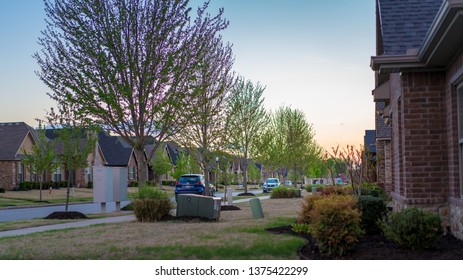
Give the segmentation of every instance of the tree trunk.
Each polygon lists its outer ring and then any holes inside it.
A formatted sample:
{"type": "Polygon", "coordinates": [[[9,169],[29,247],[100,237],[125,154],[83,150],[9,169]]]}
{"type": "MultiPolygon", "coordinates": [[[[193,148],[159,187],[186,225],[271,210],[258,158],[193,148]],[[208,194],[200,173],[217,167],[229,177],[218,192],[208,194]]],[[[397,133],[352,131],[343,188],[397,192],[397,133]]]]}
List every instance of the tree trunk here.
{"type": "Polygon", "coordinates": [[[244,192],[247,193],[248,193],[247,178],[247,166],[248,168],[247,158],[244,159],[245,162],[243,164],[243,182],[244,192]]]}
{"type": "Polygon", "coordinates": [[[145,186],[144,185],[148,179],[147,168],[147,160],[144,153],[144,150],[139,148],[135,148],[134,151],[136,157],[137,163],[137,173],[138,177],[137,179],[139,187],[145,186]]]}
{"type": "Polygon", "coordinates": [[[68,170],[67,187],[66,197],[65,212],[68,212],[69,200],[70,191],[71,179],[71,170],[68,170]]]}
{"type": "Polygon", "coordinates": [[[39,184],[39,201],[42,201],[42,196],[43,180],[43,176],[44,178],[43,174],[41,174],[39,184]]]}

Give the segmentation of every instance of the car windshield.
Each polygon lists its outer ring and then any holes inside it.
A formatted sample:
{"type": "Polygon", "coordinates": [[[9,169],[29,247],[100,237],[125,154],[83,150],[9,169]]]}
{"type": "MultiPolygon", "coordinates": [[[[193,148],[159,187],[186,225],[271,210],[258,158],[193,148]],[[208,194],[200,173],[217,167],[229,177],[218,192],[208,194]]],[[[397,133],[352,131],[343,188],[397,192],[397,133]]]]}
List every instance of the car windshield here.
{"type": "Polygon", "coordinates": [[[198,176],[182,176],[179,178],[179,182],[182,183],[195,183],[201,180],[200,179],[198,176]]]}
{"type": "Polygon", "coordinates": [[[267,183],[278,183],[278,180],[276,179],[269,179],[268,178],[267,183]]]}

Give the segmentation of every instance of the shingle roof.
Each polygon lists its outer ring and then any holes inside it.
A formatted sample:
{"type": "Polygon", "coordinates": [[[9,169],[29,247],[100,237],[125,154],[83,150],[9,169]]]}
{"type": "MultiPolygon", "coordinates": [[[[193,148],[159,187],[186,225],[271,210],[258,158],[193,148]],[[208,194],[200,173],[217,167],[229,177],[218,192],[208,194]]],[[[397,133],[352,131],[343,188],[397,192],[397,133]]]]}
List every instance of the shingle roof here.
{"type": "MultiPolygon", "coordinates": [[[[385,55],[395,55],[406,54],[407,49],[416,49],[420,47],[432,23],[436,16],[439,9],[444,0],[379,0],[379,5],[383,45],[385,55]]],[[[377,55],[383,55],[381,53],[377,55]]]]}
{"type": "Polygon", "coordinates": [[[115,136],[111,136],[105,132],[100,132],[98,135],[98,142],[102,151],[104,158],[109,166],[127,166],[129,162],[132,152],[132,147],[125,141],[120,137],[115,136]]]}
{"type": "Polygon", "coordinates": [[[17,122],[15,123],[0,123],[0,160],[17,160],[16,155],[28,133],[34,130],[24,122],[17,122]]]}

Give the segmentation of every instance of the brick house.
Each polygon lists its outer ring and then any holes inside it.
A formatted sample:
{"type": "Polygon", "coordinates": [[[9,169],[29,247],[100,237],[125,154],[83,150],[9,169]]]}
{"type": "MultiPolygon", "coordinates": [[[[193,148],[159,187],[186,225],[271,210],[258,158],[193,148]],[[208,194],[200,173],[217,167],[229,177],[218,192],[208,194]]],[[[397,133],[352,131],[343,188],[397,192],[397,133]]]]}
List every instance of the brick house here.
{"type": "Polygon", "coordinates": [[[0,123],[0,188],[5,188],[6,190],[10,190],[14,188],[24,181],[36,180],[37,178],[35,174],[30,174],[21,162],[22,156],[24,155],[24,151],[29,151],[35,142],[33,134],[34,130],[23,122],[16,122],[14,123],[0,123]]]}
{"type": "Polygon", "coordinates": [[[371,66],[375,73],[376,88],[373,92],[376,109],[376,141],[378,160],[378,181],[390,194],[393,199],[394,209],[409,207],[421,207],[439,213],[445,224],[456,237],[463,239],[463,70],[463,37],[460,32],[463,28],[463,0],[376,0],[376,14],[377,46],[376,55],[371,60],[371,66]]]}

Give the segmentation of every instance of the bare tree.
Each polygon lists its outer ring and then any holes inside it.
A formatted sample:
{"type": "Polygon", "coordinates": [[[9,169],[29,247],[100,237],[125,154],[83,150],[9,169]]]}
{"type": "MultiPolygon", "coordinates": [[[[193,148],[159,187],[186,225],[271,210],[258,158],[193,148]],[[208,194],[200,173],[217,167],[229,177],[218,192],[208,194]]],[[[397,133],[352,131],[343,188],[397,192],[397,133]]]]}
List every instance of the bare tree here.
{"type": "Polygon", "coordinates": [[[57,1],[45,0],[46,27],[38,41],[41,51],[34,54],[40,68],[36,75],[52,90],[48,95],[57,102],[58,111],[62,111],[60,107],[72,107],[76,116],[80,119],[85,118],[120,136],[133,147],[138,163],[139,184],[147,180],[147,164],[160,143],[180,130],[188,123],[186,112],[197,109],[188,102],[200,93],[194,84],[200,61],[209,51],[210,42],[216,34],[227,27],[228,22],[222,18],[223,8],[214,17],[206,12],[208,2],[198,9],[195,21],[190,19],[189,0],[63,0],[57,1]],[[150,155],[145,156],[145,145],[150,141],[155,144],[150,155]]]}
{"type": "Polygon", "coordinates": [[[233,60],[232,49],[230,44],[223,45],[221,36],[208,40],[209,43],[208,48],[209,52],[202,58],[197,69],[195,87],[198,92],[189,101],[197,109],[190,111],[189,120],[189,125],[184,128],[184,130],[176,135],[176,140],[183,145],[194,158],[201,168],[205,176],[206,190],[206,194],[210,193],[209,184],[210,180],[209,175],[214,166],[213,152],[218,150],[223,142],[226,135],[225,128],[225,123],[226,97],[233,84],[234,77],[232,72],[233,60]]]}

